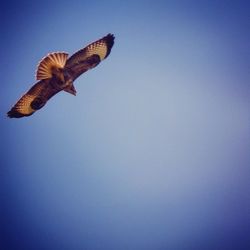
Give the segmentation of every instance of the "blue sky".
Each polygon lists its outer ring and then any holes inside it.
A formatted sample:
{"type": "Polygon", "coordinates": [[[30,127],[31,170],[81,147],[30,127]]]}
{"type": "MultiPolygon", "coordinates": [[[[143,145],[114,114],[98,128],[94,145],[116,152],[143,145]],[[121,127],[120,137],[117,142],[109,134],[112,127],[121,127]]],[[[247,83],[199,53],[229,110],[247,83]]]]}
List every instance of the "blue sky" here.
{"type": "Polygon", "coordinates": [[[249,249],[249,208],[250,124],[249,47],[250,41],[249,4],[245,1],[41,1],[1,1],[1,52],[2,84],[0,114],[2,150],[1,155],[1,206],[2,246],[6,249],[161,249],[189,250],[194,249],[249,249]],[[28,118],[8,119],[5,114],[21,95],[30,88],[35,81],[34,73],[39,60],[49,52],[65,51],[70,54],[108,33],[116,35],[115,44],[109,57],[99,65],[76,80],[77,97],[62,92],[52,98],[43,109],[28,118]]]}

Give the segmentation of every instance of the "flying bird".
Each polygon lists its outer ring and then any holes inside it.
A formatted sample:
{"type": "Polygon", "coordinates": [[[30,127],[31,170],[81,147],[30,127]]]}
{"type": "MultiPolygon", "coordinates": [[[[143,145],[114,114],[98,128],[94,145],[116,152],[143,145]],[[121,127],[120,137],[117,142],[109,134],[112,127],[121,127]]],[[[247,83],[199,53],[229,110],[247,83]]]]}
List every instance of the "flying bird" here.
{"type": "Polygon", "coordinates": [[[114,35],[109,34],[104,37],[88,45],[84,48],[78,51],[70,57],[68,59],[68,53],[62,52],[58,52],[50,53],[39,62],[36,73],[36,80],[38,80],[16,103],[7,114],[9,118],[19,118],[32,115],[35,112],[43,107],[49,99],[62,90],[74,95],[76,95],[76,90],[73,84],[74,80],[86,71],[95,67],[110,54],[114,41],[114,35]]]}

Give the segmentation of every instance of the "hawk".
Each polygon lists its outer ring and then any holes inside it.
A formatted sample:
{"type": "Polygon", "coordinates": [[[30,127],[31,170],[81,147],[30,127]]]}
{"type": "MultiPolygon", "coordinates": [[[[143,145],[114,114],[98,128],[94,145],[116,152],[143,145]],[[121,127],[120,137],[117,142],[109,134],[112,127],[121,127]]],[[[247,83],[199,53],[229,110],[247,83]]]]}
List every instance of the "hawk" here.
{"type": "Polygon", "coordinates": [[[19,118],[32,115],[35,112],[43,107],[49,99],[62,90],[74,95],[76,95],[76,90],[73,84],[74,80],[86,71],[95,67],[110,54],[114,41],[114,35],[109,34],[104,37],[90,44],[84,48],[78,51],[70,57],[68,59],[68,53],[62,52],[58,52],[50,53],[39,62],[36,73],[36,80],[38,80],[17,102],[6,115],[11,118],[19,118]]]}

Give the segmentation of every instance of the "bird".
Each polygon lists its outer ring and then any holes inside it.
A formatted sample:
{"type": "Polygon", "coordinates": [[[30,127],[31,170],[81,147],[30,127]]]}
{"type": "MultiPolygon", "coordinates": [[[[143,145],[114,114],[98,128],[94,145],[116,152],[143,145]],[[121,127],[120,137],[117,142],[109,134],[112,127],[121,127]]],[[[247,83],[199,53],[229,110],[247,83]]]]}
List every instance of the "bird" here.
{"type": "Polygon", "coordinates": [[[7,114],[8,118],[18,118],[30,116],[43,107],[49,99],[61,91],[67,92],[73,95],[76,95],[76,90],[73,83],[80,75],[95,67],[103,60],[108,57],[114,44],[115,35],[109,33],[105,36],[81,49],[69,57],[69,54],[65,52],[56,52],[50,53],[41,60],[38,64],[36,72],[36,78],[37,82],[20,98],[7,114]]]}

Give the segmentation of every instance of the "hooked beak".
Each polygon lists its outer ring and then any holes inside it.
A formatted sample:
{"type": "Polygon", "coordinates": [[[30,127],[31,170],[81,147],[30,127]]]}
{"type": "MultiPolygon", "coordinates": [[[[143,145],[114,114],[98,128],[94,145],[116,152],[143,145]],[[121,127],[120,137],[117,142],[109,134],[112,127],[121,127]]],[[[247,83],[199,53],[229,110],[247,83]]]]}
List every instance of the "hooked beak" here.
{"type": "Polygon", "coordinates": [[[76,92],[77,93],[75,88],[73,84],[72,85],[64,89],[64,91],[65,91],[75,96],[76,96],[76,92]]]}

